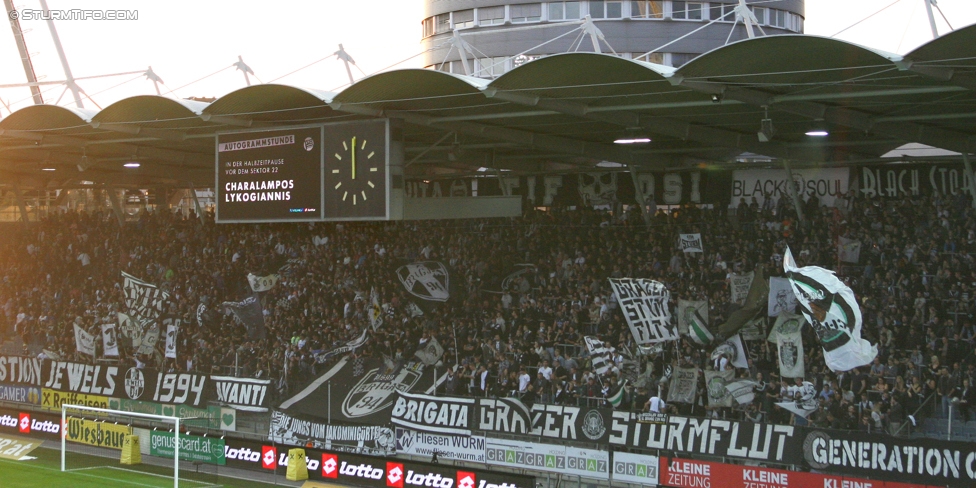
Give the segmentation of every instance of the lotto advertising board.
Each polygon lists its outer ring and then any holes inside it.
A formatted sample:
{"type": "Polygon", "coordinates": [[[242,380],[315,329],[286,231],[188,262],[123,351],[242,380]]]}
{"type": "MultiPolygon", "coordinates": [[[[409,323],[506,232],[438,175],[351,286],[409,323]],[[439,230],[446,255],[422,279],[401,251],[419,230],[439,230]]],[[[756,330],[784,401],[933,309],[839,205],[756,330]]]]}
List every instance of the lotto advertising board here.
{"type": "Polygon", "coordinates": [[[11,434],[43,439],[60,440],[60,416],[51,414],[9,409],[0,409],[0,434],[11,434]]]}
{"type": "Polygon", "coordinates": [[[660,485],[675,488],[810,488],[936,488],[932,486],[886,481],[859,479],[850,477],[809,472],[789,471],[745,465],[734,465],[675,458],[660,458],[660,485]]]}
{"type": "MultiPolygon", "coordinates": [[[[444,464],[433,464],[401,460],[390,457],[381,457],[325,451],[312,448],[305,448],[309,480],[376,488],[535,488],[535,481],[533,477],[457,467],[444,464]]],[[[228,438],[225,445],[226,466],[245,469],[275,471],[281,475],[286,474],[288,449],[295,447],[228,438]]]]}

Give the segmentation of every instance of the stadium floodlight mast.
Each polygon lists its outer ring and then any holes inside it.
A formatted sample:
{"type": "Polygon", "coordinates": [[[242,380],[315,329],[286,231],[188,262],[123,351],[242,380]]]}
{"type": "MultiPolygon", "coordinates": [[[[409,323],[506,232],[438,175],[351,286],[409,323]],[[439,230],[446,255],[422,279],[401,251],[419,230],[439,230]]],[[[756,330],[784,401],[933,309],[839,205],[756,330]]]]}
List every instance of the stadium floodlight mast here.
{"type": "Polygon", "coordinates": [[[158,415],[135,412],[127,412],[116,410],[78,405],[74,405],[62,404],[61,413],[61,472],[66,472],[66,451],[67,429],[67,411],[70,409],[76,411],[85,411],[124,416],[166,421],[171,421],[174,425],[174,488],[179,488],[180,423],[181,417],[158,415]]]}

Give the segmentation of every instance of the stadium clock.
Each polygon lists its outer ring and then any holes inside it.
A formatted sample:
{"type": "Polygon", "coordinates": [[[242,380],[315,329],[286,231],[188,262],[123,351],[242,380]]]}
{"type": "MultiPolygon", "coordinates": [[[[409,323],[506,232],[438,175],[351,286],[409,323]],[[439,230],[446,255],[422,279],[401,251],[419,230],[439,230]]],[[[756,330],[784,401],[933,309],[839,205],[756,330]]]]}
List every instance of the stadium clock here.
{"type": "Polygon", "coordinates": [[[339,219],[387,218],[387,129],[385,121],[329,125],[325,126],[325,219],[339,219]]]}

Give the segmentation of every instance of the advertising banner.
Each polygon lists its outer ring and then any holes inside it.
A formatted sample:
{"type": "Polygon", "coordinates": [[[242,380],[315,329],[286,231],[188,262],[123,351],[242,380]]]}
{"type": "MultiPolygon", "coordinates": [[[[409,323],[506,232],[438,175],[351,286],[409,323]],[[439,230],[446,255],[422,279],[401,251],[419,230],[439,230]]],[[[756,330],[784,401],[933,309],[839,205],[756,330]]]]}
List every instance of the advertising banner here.
{"type": "MultiPolygon", "coordinates": [[[[309,480],[373,488],[535,488],[535,478],[527,476],[476,469],[461,468],[444,464],[434,464],[389,458],[322,450],[314,448],[306,448],[306,462],[309,480]]],[[[226,466],[259,471],[274,471],[283,477],[286,472],[289,446],[227,438],[225,449],[226,466]]]]}
{"type": "Polygon", "coordinates": [[[400,428],[396,428],[396,454],[402,454],[431,457],[436,454],[439,458],[459,461],[485,463],[485,436],[464,436],[432,433],[400,428]]]}
{"type": "Polygon", "coordinates": [[[146,401],[112,398],[109,401],[109,408],[126,412],[142,413],[158,415],[174,416],[184,419],[193,419],[185,421],[188,426],[205,426],[212,429],[218,429],[231,431],[235,430],[236,422],[236,412],[232,409],[219,407],[211,405],[204,408],[197,408],[186,405],[165,405],[146,401]]]}
{"type": "MultiPolygon", "coordinates": [[[[738,207],[742,198],[748,205],[753,197],[762,206],[767,195],[773,199],[791,198],[787,184],[789,180],[787,171],[774,169],[750,169],[733,171],[733,176],[730,207],[738,207]]],[[[817,197],[821,205],[834,206],[834,200],[848,192],[849,181],[849,168],[805,168],[792,170],[793,178],[798,197],[804,201],[813,196],[817,197]]]]}
{"type": "Polygon", "coordinates": [[[642,455],[623,452],[616,452],[613,454],[612,477],[613,481],[619,481],[647,486],[657,485],[659,482],[659,458],[655,456],[642,455]]]}
{"type": "MultiPolygon", "coordinates": [[[[180,445],[180,460],[195,461],[218,465],[225,465],[225,440],[214,437],[203,437],[188,435],[181,435],[179,439],[180,445]]],[[[149,431],[150,440],[149,453],[154,456],[173,458],[175,450],[174,433],[158,431],[149,431]]]]}
{"type": "Polygon", "coordinates": [[[67,441],[121,450],[125,436],[132,434],[132,427],[106,422],[83,419],[75,417],[67,417],[66,436],[67,441]]]}
{"type": "Polygon", "coordinates": [[[41,442],[37,440],[4,434],[0,434],[0,459],[5,459],[15,461],[34,459],[36,458],[26,457],[35,449],[41,445],[41,442]]]}
{"type": "Polygon", "coordinates": [[[41,389],[36,387],[6,384],[0,384],[0,401],[27,404],[39,405],[41,401],[41,389]]]}
{"type": "Polygon", "coordinates": [[[41,405],[45,408],[60,411],[62,404],[87,406],[101,408],[109,408],[109,398],[104,396],[75,393],[66,393],[45,388],[41,390],[42,394],[42,398],[41,405]]]}
{"type": "Polygon", "coordinates": [[[609,480],[609,452],[585,449],[559,445],[534,443],[520,441],[499,439],[486,439],[486,462],[492,465],[552,472],[602,480],[609,480]]]}
{"type": "Polygon", "coordinates": [[[804,488],[812,487],[835,488],[936,488],[932,486],[879,480],[859,479],[840,475],[798,471],[792,471],[745,465],[734,465],[684,459],[660,459],[660,483],[664,486],[678,488],[804,488]]]}
{"type": "Polygon", "coordinates": [[[5,409],[0,409],[0,434],[11,434],[53,440],[60,440],[61,428],[60,415],[5,409]]]}

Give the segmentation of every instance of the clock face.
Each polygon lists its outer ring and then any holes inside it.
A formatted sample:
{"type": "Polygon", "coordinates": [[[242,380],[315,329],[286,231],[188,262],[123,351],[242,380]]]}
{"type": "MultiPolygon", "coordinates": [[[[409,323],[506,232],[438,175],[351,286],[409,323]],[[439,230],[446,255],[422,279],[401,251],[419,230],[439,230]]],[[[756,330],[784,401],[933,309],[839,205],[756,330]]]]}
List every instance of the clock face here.
{"type": "Polygon", "coordinates": [[[386,129],[384,121],[337,127],[326,126],[325,185],[326,200],[325,211],[326,218],[340,219],[371,218],[386,217],[386,182],[387,178],[386,161],[386,129]]]}

